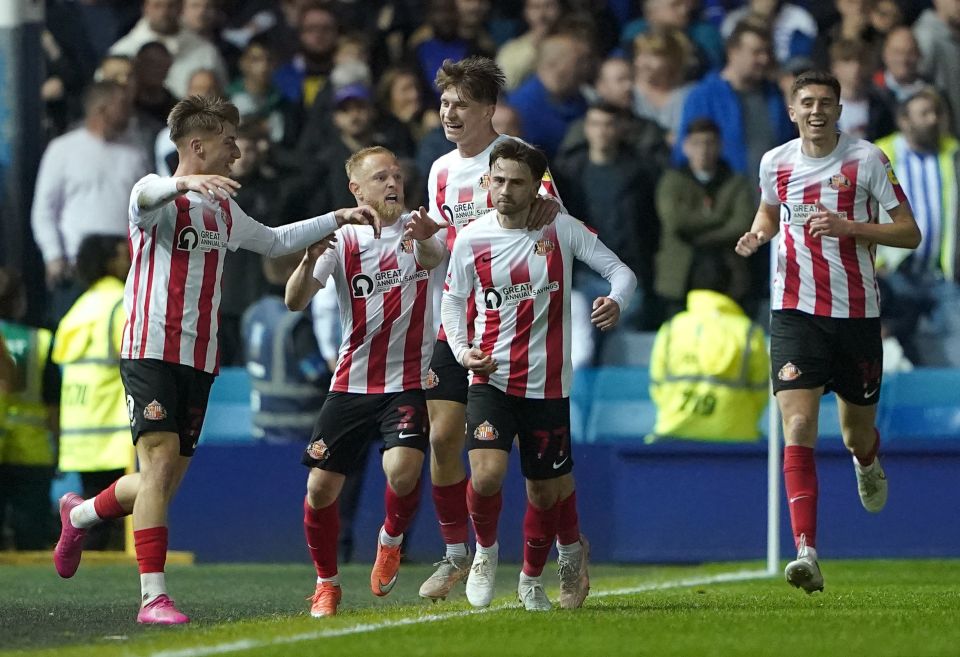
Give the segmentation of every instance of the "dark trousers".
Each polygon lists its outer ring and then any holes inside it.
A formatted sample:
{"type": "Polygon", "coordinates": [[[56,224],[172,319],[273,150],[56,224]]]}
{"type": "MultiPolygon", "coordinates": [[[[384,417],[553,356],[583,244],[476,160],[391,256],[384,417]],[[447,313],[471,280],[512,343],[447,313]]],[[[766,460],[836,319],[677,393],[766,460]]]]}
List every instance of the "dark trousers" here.
{"type": "Polygon", "coordinates": [[[50,501],[50,488],[53,477],[53,468],[48,466],[5,465],[0,465],[0,544],[4,543],[1,536],[9,531],[13,548],[17,550],[46,550],[51,548],[54,543],[54,533],[53,508],[50,501]]]}

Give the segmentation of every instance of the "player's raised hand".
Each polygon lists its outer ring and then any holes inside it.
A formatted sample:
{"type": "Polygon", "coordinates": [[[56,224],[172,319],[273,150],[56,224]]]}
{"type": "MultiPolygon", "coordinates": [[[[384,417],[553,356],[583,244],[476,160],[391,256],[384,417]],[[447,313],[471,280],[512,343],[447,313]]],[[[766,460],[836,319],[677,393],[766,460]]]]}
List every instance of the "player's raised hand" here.
{"type": "Polygon", "coordinates": [[[484,375],[488,375],[493,373],[498,369],[498,365],[491,355],[485,354],[479,349],[472,348],[464,353],[461,364],[466,368],[477,374],[484,375]]]}
{"type": "Polygon", "coordinates": [[[764,244],[768,241],[763,231],[755,232],[747,232],[739,239],[735,248],[736,253],[744,257],[748,257],[752,255],[764,244]]]}
{"type": "Polygon", "coordinates": [[[340,209],[335,211],[335,215],[339,226],[347,224],[362,225],[368,225],[373,227],[375,238],[379,238],[381,234],[381,220],[378,213],[370,205],[362,205],[357,207],[340,209]]]}
{"type": "Polygon", "coordinates": [[[181,192],[192,191],[197,192],[212,200],[225,200],[236,195],[241,187],[240,183],[224,176],[209,174],[197,174],[177,178],[177,190],[181,192]]]}
{"type": "Polygon", "coordinates": [[[591,317],[591,322],[601,330],[606,331],[612,329],[619,321],[621,310],[619,304],[609,297],[597,297],[593,303],[591,317]]]}
{"type": "Polygon", "coordinates": [[[852,222],[842,218],[837,213],[830,211],[821,203],[817,202],[818,211],[809,215],[807,226],[812,237],[842,237],[850,234],[852,222]]]}
{"type": "Polygon", "coordinates": [[[536,231],[553,222],[560,210],[560,204],[554,197],[540,195],[532,202],[526,225],[526,229],[536,231]]]}
{"type": "Polygon", "coordinates": [[[328,249],[333,247],[333,246],[337,241],[336,235],[332,233],[315,243],[307,247],[305,254],[305,258],[307,261],[315,263],[318,258],[328,249]]]}
{"type": "Polygon", "coordinates": [[[431,218],[424,207],[420,206],[418,210],[412,213],[412,219],[408,223],[403,235],[403,239],[413,239],[417,241],[423,241],[428,239],[437,233],[440,229],[445,228],[449,225],[447,221],[436,221],[431,218]]]}

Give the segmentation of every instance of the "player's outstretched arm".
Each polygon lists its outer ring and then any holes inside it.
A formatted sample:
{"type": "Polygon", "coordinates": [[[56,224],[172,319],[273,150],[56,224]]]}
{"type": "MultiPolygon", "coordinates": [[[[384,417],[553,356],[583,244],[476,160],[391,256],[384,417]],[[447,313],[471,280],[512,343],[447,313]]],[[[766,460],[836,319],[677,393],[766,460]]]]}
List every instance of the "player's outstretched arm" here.
{"type": "Polygon", "coordinates": [[[193,175],[167,178],[161,177],[154,178],[141,186],[137,199],[137,204],[140,209],[148,212],[168,203],[175,198],[189,191],[195,191],[212,200],[225,200],[235,196],[241,186],[238,182],[224,176],[208,174],[193,175]]]}
{"type": "Polygon", "coordinates": [[[749,231],[740,237],[735,247],[735,252],[743,257],[748,257],[752,255],[762,246],[771,240],[777,233],[779,229],[779,207],[761,201],[752,225],[749,231]]]}
{"type": "Polygon", "coordinates": [[[374,231],[374,237],[379,238],[381,234],[381,220],[377,212],[370,205],[362,205],[352,208],[343,208],[335,211],[335,215],[338,227],[348,224],[372,226],[374,231]]]}
{"type": "Polygon", "coordinates": [[[443,260],[446,251],[445,242],[437,237],[438,232],[449,225],[446,221],[434,221],[422,205],[418,210],[412,213],[411,221],[407,224],[403,236],[403,240],[410,239],[415,240],[415,260],[425,269],[430,270],[439,265],[443,260]]]}
{"type": "Polygon", "coordinates": [[[318,280],[315,275],[318,260],[328,248],[332,248],[336,238],[330,235],[307,248],[301,261],[286,283],[284,301],[289,310],[296,311],[303,310],[312,298],[324,285],[325,281],[318,280]]]}

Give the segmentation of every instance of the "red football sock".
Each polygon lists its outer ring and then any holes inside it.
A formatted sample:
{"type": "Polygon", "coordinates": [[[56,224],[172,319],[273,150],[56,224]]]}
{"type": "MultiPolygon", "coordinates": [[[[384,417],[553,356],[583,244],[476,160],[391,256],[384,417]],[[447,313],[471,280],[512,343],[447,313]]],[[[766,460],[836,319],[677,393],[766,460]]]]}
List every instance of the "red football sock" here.
{"type": "Polygon", "coordinates": [[[480,496],[470,484],[467,488],[467,502],[469,513],[474,525],[474,530],[478,544],[483,547],[489,547],[496,543],[498,524],[502,503],[502,490],[498,490],[495,494],[488,496],[480,496]]]}
{"type": "Polygon", "coordinates": [[[880,445],[880,435],[878,430],[874,428],[876,439],[873,446],[867,454],[863,457],[857,456],[856,457],[859,464],[864,467],[871,465],[874,461],[878,453],[880,445]]]}
{"type": "Polygon", "coordinates": [[[340,523],[337,500],[322,509],[313,509],[305,497],[304,504],[304,524],[307,546],[319,577],[324,578],[331,578],[337,575],[337,543],[339,535],[340,523]]]}
{"type": "Polygon", "coordinates": [[[118,481],[114,481],[109,487],[99,493],[94,499],[94,508],[98,517],[103,520],[115,519],[127,516],[130,512],[124,510],[117,499],[115,489],[118,481]]]}
{"type": "Polygon", "coordinates": [[[135,548],[140,574],[164,572],[168,541],[168,528],[161,526],[134,531],[135,548]]]}
{"type": "Polygon", "coordinates": [[[580,540],[580,532],[576,502],[576,495],[575,491],[566,498],[557,502],[555,507],[556,511],[556,531],[559,545],[569,545],[576,543],[580,540]]]}
{"type": "Polygon", "coordinates": [[[783,468],[785,485],[795,542],[798,547],[801,534],[805,535],[807,547],[816,547],[817,507],[818,485],[813,448],[794,445],[785,446],[783,468]]]}
{"type": "Polygon", "coordinates": [[[523,525],[524,537],[524,560],[522,572],[530,577],[537,577],[541,575],[546,562],[556,534],[557,504],[549,509],[539,509],[528,501],[523,525]]]}
{"type": "Polygon", "coordinates": [[[405,496],[398,496],[388,483],[385,487],[384,499],[386,512],[383,526],[387,534],[393,537],[397,537],[404,533],[409,526],[419,505],[420,495],[420,481],[418,480],[413,490],[405,496]]]}
{"type": "Polygon", "coordinates": [[[440,526],[440,531],[445,543],[449,545],[466,543],[468,539],[468,520],[467,495],[468,479],[464,478],[461,482],[446,486],[432,486],[432,495],[437,516],[440,526]]]}

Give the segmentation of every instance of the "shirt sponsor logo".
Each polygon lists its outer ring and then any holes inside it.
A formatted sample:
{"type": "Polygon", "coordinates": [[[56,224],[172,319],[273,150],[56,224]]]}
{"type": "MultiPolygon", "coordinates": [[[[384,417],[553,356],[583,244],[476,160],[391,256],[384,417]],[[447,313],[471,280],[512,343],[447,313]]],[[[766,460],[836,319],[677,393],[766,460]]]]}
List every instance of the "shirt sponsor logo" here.
{"type": "Polygon", "coordinates": [[[546,239],[541,239],[536,242],[534,248],[535,254],[539,256],[545,256],[554,251],[555,249],[555,244],[552,240],[546,239]]]}
{"type": "Polygon", "coordinates": [[[160,421],[167,418],[167,412],[163,405],[158,402],[159,401],[155,399],[145,407],[143,411],[143,415],[146,420],[153,421],[160,421]]]}
{"type": "Polygon", "coordinates": [[[521,283],[499,288],[484,288],[483,293],[484,304],[487,310],[497,310],[506,305],[516,305],[525,300],[532,299],[542,294],[558,291],[560,287],[559,283],[554,280],[541,287],[535,289],[531,283],[521,283]]]}
{"type": "MultiPolygon", "coordinates": [[[[811,215],[821,211],[817,204],[803,203],[781,203],[781,222],[786,224],[802,226],[806,224],[809,220],[811,215]]],[[[847,214],[844,210],[836,213],[842,219],[847,220],[847,214]]]]}
{"type": "Polygon", "coordinates": [[[354,298],[367,298],[376,294],[382,294],[390,289],[400,286],[406,283],[426,280],[429,276],[429,271],[422,270],[406,275],[398,268],[378,272],[372,276],[363,273],[355,275],[351,280],[351,290],[354,298]]]}
{"type": "Polygon", "coordinates": [[[485,421],[477,426],[474,432],[474,439],[480,441],[493,441],[497,439],[499,435],[497,430],[489,421],[485,421]]]}
{"type": "Polygon", "coordinates": [[[450,222],[458,229],[462,228],[477,218],[477,211],[476,204],[471,200],[466,202],[460,202],[453,204],[444,204],[441,209],[446,218],[450,222]]]}
{"type": "Polygon", "coordinates": [[[219,231],[203,230],[199,231],[192,226],[185,226],[180,232],[177,237],[177,250],[192,251],[199,249],[204,252],[208,252],[214,249],[221,249],[226,248],[227,244],[219,231]]]}

